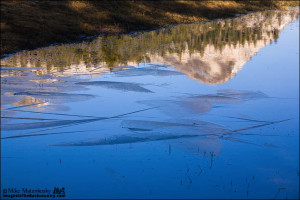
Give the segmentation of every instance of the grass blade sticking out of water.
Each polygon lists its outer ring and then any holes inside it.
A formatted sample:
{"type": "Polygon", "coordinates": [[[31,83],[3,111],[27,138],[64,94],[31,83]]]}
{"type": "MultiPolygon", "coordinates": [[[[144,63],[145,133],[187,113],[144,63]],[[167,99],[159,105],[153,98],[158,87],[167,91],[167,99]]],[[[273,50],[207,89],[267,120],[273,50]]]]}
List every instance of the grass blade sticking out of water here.
{"type": "MultiPolygon", "coordinates": [[[[63,128],[80,124],[87,123],[91,122],[96,121],[104,120],[117,118],[132,114],[141,112],[156,108],[157,107],[151,107],[153,108],[149,108],[135,111],[123,114],[110,117],[99,117],[92,119],[88,119],[83,121],[81,120],[75,120],[79,122],[77,122],[64,125],[63,125],[56,127],[45,129],[39,130],[37,131],[33,131],[25,133],[26,134],[30,134],[40,132],[56,129],[63,128]]],[[[68,121],[70,121],[69,119],[68,121]]]]}
{"type": "Polygon", "coordinates": [[[98,86],[113,89],[124,91],[144,92],[147,93],[153,93],[152,91],[140,86],[138,83],[119,82],[112,81],[92,81],[88,82],[79,82],[75,84],[81,85],[94,86],[98,86]]]}
{"type": "Polygon", "coordinates": [[[21,119],[36,120],[56,120],[58,119],[54,119],[42,118],[37,118],[23,117],[2,117],[1,115],[1,118],[14,119],[21,119]]]}
{"type": "Polygon", "coordinates": [[[4,131],[13,131],[18,130],[35,129],[47,127],[54,127],[67,125],[72,124],[78,124],[87,123],[95,121],[98,121],[107,118],[95,118],[97,119],[93,119],[75,120],[61,120],[46,122],[39,122],[27,123],[9,124],[1,125],[1,130],[4,131]]]}
{"type": "Polygon", "coordinates": [[[292,119],[284,119],[286,120],[281,120],[277,121],[269,122],[262,124],[252,126],[248,127],[241,128],[233,130],[232,132],[236,132],[240,131],[247,130],[260,127],[267,126],[273,124],[279,123],[290,120],[292,119]]]}
{"type": "Polygon", "coordinates": [[[212,131],[216,130],[220,130],[220,132],[224,130],[223,126],[213,123],[203,121],[199,120],[194,120],[180,119],[182,120],[163,121],[159,121],[139,120],[123,120],[121,124],[123,128],[127,128],[131,130],[150,131],[155,129],[175,127],[192,127],[200,129],[211,129],[212,131]]]}
{"type": "Polygon", "coordinates": [[[259,146],[261,145],[237,138],[234,136],[241,136],[246,135],[239,132],[235,132],[228,129],[224,129],[219,126],[212,123],[207,122],[201,123],[201,120],[197,123],[193,122],[196,120],[190,120],[194,123],[185,124],[185,123],[149,121],[139,120],[125,120],[121,123],[123,127],[135,132],[139,132],[139,134],[115,136],[114,137],[104,138],[98,140],[92,141],[84,141],[73,143],[56,144],[55,146],[82,146],[105,145],[124,144],[131,143],[150,142],[162,140],[167,140],[185,138],[195,137],[212,136],[216,136],[221,139],[248,144],[259,146]],[[140,134],[146,131],[147,131],[147,134],[140,134]]]}
{"type": "Polygon", "coordinates": [[[165,122],[155,121],[135,120],[123,120],[121,124],[123,128],[126,128],[134,132],[145,136],[146,135],[151,138],[152,136],[157,134],[166,135],[184,135],[184,134],[201,136],[206,135],[224,135],[233,133],[229,129],[225,129],[221,126],[216,124],[198,120],[182,120],[182,122],[165,122]]]}
{"type": "Polygon", "coordinates": [[[23,112],[33,113],[40,114],[56,115],[60,116],[64,116],[77,117],[93,118],[97,118],[97,116],[93,116],[79,115],[68,114],[58,113],[41,112],[36,111],[20,110],[15,109],[14,111],[23,112]]]}
{"type": "Polygon", "coordinates": [[[259,144],[246,140],[234,137],[231,136],[241,136],[250,135],[267,136],[279,136],[277,135],[268,135],[258,134],[254,134],[240,133],[236,132],[234,133],[229,136],[223,136],[223,135],[218,138],[222,139],[227,140],[234,142],[237,142],[247,144],[258,146],[261,146],[276,147],[276,148],[279,147],[271,144],[263,143],[265,144],[259,144]]]}
{"type": "Polygon", "coordinates": [[[264,134],[256,133],[258,134],[254,133],[247,133],[237,132],[233,132],[229,135],[232,136],[250,136],[248,135],[253,136],[268,136],[266,137],[271,136],[281,136],[277,134],[278,135],[274,134],[264,134]]]}
{"type": "Polygon", "coordinates": [[[76,131],[60,132],[49,133],[35,134],[22,134],[10,136],[0,138],[1,139],[10,139],[17,138],[28,137],[37,136],[52,135],[58,134],[73,133],[79,133],[93,131],[99,131],[97,130],[86,130],[82,131],[76,131]]]}
{"type": "MultiPolygon", "coordinates": [[[[205,136],[212,135],[217,136],[221,139],[230,140],[235,142],[239,142],[247,144],[258,145],[252,142],[236,138],[237,136],[250,135],[262,135],[260,134],[247,134],[239,132],[240,131],[272,124],[282,122],[287,120],[283,120],[274,122],[270,122],[263,124],[258,125],[239,129],[232,131],[230,129],[226,129],[221,126],[217,124],[202,121],[192,120],[183,120],[182,123],[172,122],[157,122],[153,121],[133,120],[125,120],[122,122],[122,126],[132,131],[141,133],[144,131],[148,131],[146,135],[151,139],[153,135],[157,134],[158,130],[161,135],[166,135],[170,134],[177,135],[181,135],[185,133],[201,136],[205,136]]],[[[265,136],[270,136],[269,134],[265,136]]],[[[142,135],[145,136],[145,134],[142,135]]]]}
{"type": "Polygon", "coordinates": [[[265,121],[252,119],[248,118],[240,117],[224,116],[223,117],[235,119],[239,119],[247,121],[256,122],[270,123],[271,122],[265,121]]]}
{"type": "Polygon", "coordinates": [[[74,124],[80,124],[92,122],[101,120],[106,119],[108,119],[108,117],[99,117],[91,119],[75,120],[60,120],[48,122],[41,122],[27,123],[11,124],[1,125],[1,130],[8,131],[21,130],[30,129],[34,129],[46,127],[53,127],[69,125],[74,124]]]}

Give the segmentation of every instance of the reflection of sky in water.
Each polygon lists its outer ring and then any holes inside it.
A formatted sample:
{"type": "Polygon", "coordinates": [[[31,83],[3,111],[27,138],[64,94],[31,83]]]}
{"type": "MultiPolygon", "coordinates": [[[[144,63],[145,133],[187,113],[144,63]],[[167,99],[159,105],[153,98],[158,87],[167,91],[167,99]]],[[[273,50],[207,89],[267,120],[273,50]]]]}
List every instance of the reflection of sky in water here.
{"type": "MultiPolygon", "coordinates": [[[[218,90],[229,89],[233,91],[244,90],[252,92],[260,91],[267,95],[267,98],[244,99],[239,95],[240,104],[232,100],[215,102],[211,97],[203,102],[212,104],[211,110],[202,114],[180,115],[179,108],[183,110],[187,104],[180,104],[180,107],[170,107],[170,113],[157,108],[117,118],[79,124],[62,128],[53,127],[47,131],[37,132],[46,128],[24,130],[2,131],[2,137],[27,133],[32,134],[65,133],[32,137],[24,137],[1,140],[2,165],[1,177],[2,187],[31,188],[42,188],[65,187],[68,198],[119,198],[124,197],[147,198],[266,198],[295,198],[299,196],[299,143],[299,75],[299,27],[299,19],[281,31],[277,42],[260,49],[243,67],[235,76],[222,84],[206,85],[182,75],[166,76],[121,76],[111,73],[96,77],[89,81],[115,81],[136,83],[155,93],[137,92],[129,91],[125,92],[106,87],[75,85],[83,78],[65,77],[66,84],[48,85],[54,90],[49,92],[94,95],[94,98],[72,101],[61,97],[61,102],[54,101],[54,105],[68,106],[70,110],[62,111],[40,110],[46,112],[106,117],[114,116],[150,107],[161,101],[172,101],[189,102],[194,95],[218,95],[218,90]],[[51,146],[53,145],[92,144],[98,141],[123,136],[130,136],[150,138],[161,136],[198,134],[194,127],[163,127],[140,124],[135,131],[127,129],[130,120],[136,120],[181,123],[200,120],[223,126],[203,126],[212,135],[159,141],[99,146],[51,146]],[[221,129],[232,130],[264,124],[266,122],[254,122],[254,120],[267,121],[274,121],[292,119],[283,122],[240,131],[240,135],[218,137],[221,129]],[[142,130],[143,126],[153,128],[153,131],[142,130]],[[153,105],[142,103],[149,100],[153,105]]],[[[15,112],[10,108],[17,105],[7,105],[1,111],[8,112],[7,116],[17,117],[50,118],[65,120],[77,120],[90,119],[81,117],[20,112],[15,112]]],[[[19,119],[6,122],[11,124],[18,123],[41,122],[19,119]]],[[[22,107],[17,110],[38,111],[29,107],[22,107]]],[[[152,67],[149,63],[139,67],[152,67]]],[[[56,97],[52,93],[48,99],[56,97]]],[[[8,92],[23,92],[12,90],[8,92]]]]}

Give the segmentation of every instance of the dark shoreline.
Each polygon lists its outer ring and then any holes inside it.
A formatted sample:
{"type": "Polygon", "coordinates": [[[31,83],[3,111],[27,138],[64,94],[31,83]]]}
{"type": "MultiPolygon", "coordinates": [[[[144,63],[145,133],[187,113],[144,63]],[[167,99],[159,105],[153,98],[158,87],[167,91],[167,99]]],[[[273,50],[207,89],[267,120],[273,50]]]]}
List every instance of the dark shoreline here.
{"type": "MultiPolygon", "coordinates": [[[[148,13],[146,22],[143,25],[143,20],[136,18],[134,22],[130,17],[122,19],[126,21],[115,19],[109,19],[117,22],[104,22],[101,20],[90,19],[88,23],[92,24],[93,28],[100,25],[102,27],[97,30],[87,30],[73,24],[81,22],[80,20],[88,15],[88,10],[76,19],[71,19],[66,23],[64,17],[70,17],[68,12],[64,13],[64,7],[59,14],[52,6],[65,6],[72,1],[47,1],[43,5],[41,1],[34,1],[35,10],[46,5],[50,7],[47,13],[40,13],[34,12],[33,16],[28,8],[26,11],[25,7],[32,6],[33,1],[17,1],[17,3],[12,3],[8,1],[1,1],[1,58],[8,57],[13,54],[23,50],[30,50],[55,45],[73,43],[78,43],[92,40],[99,36],[113,35],[134,34],[151,31],[163,28],[167,28],[175,26],[179,24],[185,24],[202,23],[223,18],[230,18],[240,14],[246,14],[251,12],[283,8],[288,5],[293,5],[296,3],[289,1],[279,5],[276,3],[268,5],[258,1],[251,1],[251,3],[237,1],[233,1],[219,2],[221,1],[199,2],[187,1],[187,3],[193,2],[196,5],[185,8],[191,10],[182,10],[179,8],[175,8],[176,4],[169,1],[162,1],[162,5],[166,6],[169,2],[174,8],[162,8],[168,11],[173,9],[180,9],[175,14],[178,19],[167,18],[163,19],[155,19],[155,13],[148,13]],[[189,11],[197,11],[199,5],[203,6],[209,3],[219,7],[212,12],[212,8],[201,8],[202,13],[197,14],[198,16],[191,15],[189,19],[185,19],[189,11]],[[46,22],[42,22],[48,17],[49,23],[56,25],[47,27],[46,22]],[[21,11],[25,16],[22,18],[16,15],[21,11]],[[18,4],[18,9],[12,8],[13,4],[18,4]],[[57,14],[61,17],[52,17],[52,14],[57,14]],[[220,6],[228,6],[220,10],[220,6]]],[[[148,6],[147,8],[155,5],[153,1],[123,1],[123,3],[116,1],[119,4],[134,6],[148,6]]],[[[111,3],[104,1],[97,3],[90,1],[79,1],[79,3],[85,3],[87,6],[93,4],[95,8],[94,12],[99,11],[98,6],[102,6],[102,3],[107,6],[105,12],[110,9],[111,3]]],[[[127,11],[122,11],[111,14],[117,17],[122,15],[127,11]]],[[[144,12],[142,9],[140,12],[144,12]]]]}

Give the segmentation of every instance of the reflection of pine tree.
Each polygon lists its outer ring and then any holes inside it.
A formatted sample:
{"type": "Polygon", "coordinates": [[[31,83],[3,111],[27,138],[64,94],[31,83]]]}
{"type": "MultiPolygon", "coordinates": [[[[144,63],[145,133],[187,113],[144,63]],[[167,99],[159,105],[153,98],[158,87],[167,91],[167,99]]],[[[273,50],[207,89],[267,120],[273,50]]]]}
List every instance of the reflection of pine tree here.
{"type": "MultiPolygon", "coordinates": [[[[85,64],[87,68],[100,65],[102,63],[106,63],[108,67],[124,64],[128,62],[150,62],[150,57],[145,57],[145,55],[152,55],[157,54],[163,56],[169,53],[177,53],[179,56],[188,49],[190,54],[198,53],[203,57],[206,46],[211,45],[221,52],[226,45],[232,45],[234,46],[252,43],[256,46],[257,41],[264,40],[274,39],[276,43],[279,34],[279,30],[275,29],[271,32],[266,30],[267,26],[271,24],[276,18],[281,26],[283,16],[299,17],[299,13],[289,12],[291,13],[283,13],[271,11],[249,14],[249,21],[253,20],[257,20],[256,24],[249,26],[247,24],[247,20],[240,18],[221,20],[203,24],[183,25],[179,25],[175,28],[171,29],[165,29],[149,32],[142,34],[114,36],[99,37],[98,39],[91,42],[85,42],[78,44],[68,44],[49,47],[31,51],[26,51],[8,59],[10,61],[9,65],[18,66],[16,65],[26,66],[29,64],[33,67],[41,67],[46,66],[47,72],[64,70],[69,68],[73,65],[85,64]],[[263,25],[263,21],[268,25],[263,25]],[[264,38],[265,34],[269,38],[264,38]]],[[[38,71],[35,73],[43,73],[38,71]]]]}

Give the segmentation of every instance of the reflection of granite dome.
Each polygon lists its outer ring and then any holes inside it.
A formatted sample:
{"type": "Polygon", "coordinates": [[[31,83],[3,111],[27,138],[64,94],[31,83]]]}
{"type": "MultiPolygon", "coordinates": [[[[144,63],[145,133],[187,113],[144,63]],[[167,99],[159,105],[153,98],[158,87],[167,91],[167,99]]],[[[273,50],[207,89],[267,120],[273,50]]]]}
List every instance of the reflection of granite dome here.
{"type": "Polygon", "coordinates": [[[172,67],[181,72],[186,74],[189,78],[205,83],[212,84],[220,84],[225,82],[235,75],[235,73],[233,73],[236,69],[237,63],[235,60],[231,60],[225,61],[217,58],[215,59],[211,59],[211,61],[203,59],[200,57],[193,55],[192,57],[184,61],[180,61],[174,56],[168,56],[165,60],[164,64],[165,63],[172,65],[172,67]]]}
{"type": "Polygon", "coordinates": [[[254,55],[265,45],[264,41],[258,41],[255,46],[252,42],[252,44],[238,45],[235,47],[232,45],[228,45],[224,47],[222,51],[217,50],[214,46],[210,45],[206,47],[202,56],[198,52],[190,55],[188,51],[182,53],[180,58],[176,55],[172,54],[162,57],[155,56],[150,58],[153,61],[171,65],[172,67],[181,72],[186,74],[190,78],[199,81],[203,83],[212,84],[221,84],[226,82],[232,78],[247,62],[254,55]]]}
{"type": "Polygon", "coordinates": [[[223,83],[229,80],[232,76],[232,72],[234,68],[235,63],[234,61],[230,61],[226,63],[219,61],[215,62],[215,64],[219,66],[218,72],[215,72],[214,69],[210,68],[210,64],[208,62],[202,61],[200,59],[195,58],[188,61],[187,66],[183,65],[178,65],[174,67],[181,72],[185,73],[190,78],[205,83],[209,83],[218,84],[223,83]]]}
{"type": "MultiPolygon", "coordinates": [[[[192,52],[189,51],[188,45],[185,45],[185,51],[181,52],[180,56],[175,53],[168,53],[162,57],[159,55],[150,56],[151,62],[163,63],[170,65],[177,70],[185,74],[190,78],[208,84],[221,84],[226,82],[236,75],[237,72],[262,48],[274,39],[276,40],[279,32],[291,22],[294,18],[287,12],[286,12],[279,16],[274,14],[268,17],[261,15],[256,16],[255,14],[246,15],[236,20],[247,21],[247,28],[252,27],[254,32],[259,23],[264,24],[260,27],[261,31],[261,39],[256,41],[250,40],[245,41],[244,44],[240,44],[235,45],[231,44],[226,44],[220,49],[216,48],[216,46],[209,44],[205,46],[202,53],[192,52]]],[[[224,25],[224,22],[220,20],[220,23],[224,25]]],[[[239,28],[243,28],[240,25],[239,28]]]]}

